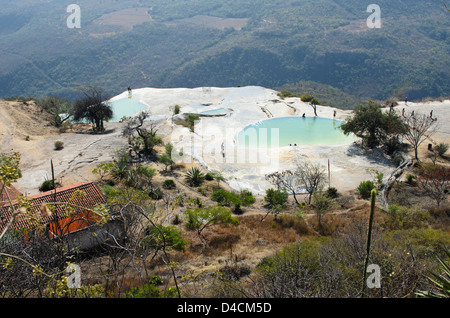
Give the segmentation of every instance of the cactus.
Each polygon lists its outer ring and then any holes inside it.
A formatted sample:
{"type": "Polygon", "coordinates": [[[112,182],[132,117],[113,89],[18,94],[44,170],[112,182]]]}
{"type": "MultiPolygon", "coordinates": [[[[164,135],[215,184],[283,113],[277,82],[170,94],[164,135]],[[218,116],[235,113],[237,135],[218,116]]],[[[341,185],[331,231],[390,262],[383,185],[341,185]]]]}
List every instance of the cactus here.
{"type": "Polygon", "coordinates": [[[368,230],[367,238],[366,251],[366,257],[364,266],[363,281],[361,296],[364,297],[364,293],[366,284],[367,270],[369,259],[371,242],[373,221],[375,209],[375,200],[377,192],[374,188],[371,192],[371,201],[370,212],[368,230]]]}

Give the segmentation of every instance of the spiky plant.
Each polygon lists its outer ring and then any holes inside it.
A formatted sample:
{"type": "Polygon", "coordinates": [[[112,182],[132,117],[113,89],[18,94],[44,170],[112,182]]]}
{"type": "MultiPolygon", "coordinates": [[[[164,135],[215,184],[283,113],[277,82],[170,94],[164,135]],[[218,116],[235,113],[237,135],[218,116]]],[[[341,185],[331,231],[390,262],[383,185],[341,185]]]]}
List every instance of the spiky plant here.
{"type": "MultiPolygon", "coordinates": [[[[429,291],[416,291],[416,295],[420,297],[435,298],[450,298],[450,264],[445,260],[438,256],[437,257],[442,269],[442,273],[438,274],[430,272],[431,277],[427,277],[434,285],[438,291],[437,292],[429,291]]],[[[450,258],[450,250],[446,249],[447,258],[450,258]]]]}
{"type": "Polygon", "coordinates": [[[185,181],[191,186],[192,186],[196,187],[201,185],[205,177],[205,176],[199,169],[195,168],[192,168],[186,172],[185,181]]]}

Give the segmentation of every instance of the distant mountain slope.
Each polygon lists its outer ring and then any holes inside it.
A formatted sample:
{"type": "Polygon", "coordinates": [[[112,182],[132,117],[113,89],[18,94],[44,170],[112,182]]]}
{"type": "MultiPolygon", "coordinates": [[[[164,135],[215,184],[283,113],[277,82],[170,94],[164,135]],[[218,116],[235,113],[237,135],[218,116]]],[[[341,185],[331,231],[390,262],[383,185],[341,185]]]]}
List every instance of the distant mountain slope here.
{"type": "Polygon", "coordinates": [[[263,0],[247,1],[241,0],[155,1],[116,1],[112,0],[94,1],[80,0],[82,29],[68,29],[66,23],[68,1],[18,0],[13,2],[1,0],[0,24],[3,28],[0,34],[0,96],[29,95],[43,96],[56,94],[71,97],[76,96],[75,87],[85,84],[99,85],[114,94],[123,91],[127,86],[140,87],[177,87],[258,85],[274,88],[301,82],[314,82],[332,87],[343,93],[360,98],[384,99],[394,95],[407,95],[411,99],[449,95],[450,81],[450,17],[442,3],[432,0],[379,0],[382,22],[381,29],[370,29],[366,22],[371,13],[367,11],[368,2],[357,0],[263,0]]]}

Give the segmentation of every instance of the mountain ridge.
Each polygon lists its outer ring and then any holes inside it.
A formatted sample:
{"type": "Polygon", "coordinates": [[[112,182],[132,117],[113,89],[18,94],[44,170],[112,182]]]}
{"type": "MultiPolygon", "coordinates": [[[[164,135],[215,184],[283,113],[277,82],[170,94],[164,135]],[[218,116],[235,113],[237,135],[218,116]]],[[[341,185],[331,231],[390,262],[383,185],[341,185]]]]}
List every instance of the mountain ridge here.
{"type": "MultiPolygon", "coordinates": [[[[364,99],[386,99],[395,95],[401,95],[413,99],[447,97],[450,84],[450,21],[444,7],[431,1],[380,1],[382,25],[381,29],[371,29],[365,23],[371,13],[366,10],[369,3],[336,0],[304,1],[234,1],[202,0],[194,3],[177,0],[169,2],[149,1],[103,1],[101,6],[97,1],[78,1],[82,11],[82,29],[69,29],[65,26],[68,15],[65,10],[69,2],[20,0],[11,5],[2,7],[2,16],[10,19],[18,14],[18,25],[6,34],[0,34],[0,96],[34,95],[39,96],[59,95],[72,98],[76,95],[76,87],[86,84],[98,85],[110,91],[112,95],[126,87],[162,87],[239,86],[256,85],[275,88],[302,82],[313,82],[332,87],[342,93],[364,99]],[[121,30],[119,16],[128,24],[132,18],[118,14],[134,7],[141,17],[147,13],[151,21],[136,20],[130,30],[121,30]],[[246,19],[246,24],[233,27],[233,19],[246,19]],[[229,21],[229,27],[216,25],[220,19],[229,21]],[[108,25],[94,23],[106,17],[110,20],[108,25]]],[[[347,109],[355,105],[342,105],[347,109]]]]}

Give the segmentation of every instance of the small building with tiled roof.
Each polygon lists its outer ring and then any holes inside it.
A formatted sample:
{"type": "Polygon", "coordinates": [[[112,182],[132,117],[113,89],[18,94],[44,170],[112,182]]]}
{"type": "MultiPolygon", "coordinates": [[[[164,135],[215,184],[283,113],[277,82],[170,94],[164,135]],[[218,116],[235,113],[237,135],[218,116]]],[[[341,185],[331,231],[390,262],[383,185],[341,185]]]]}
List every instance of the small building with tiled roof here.
{"type": "MultiPolygon", "coordinates": [[[[100,218],[97,214],[91,211],[97,204],[106,204],[106,198],[102,192],[96,184],[92,182],[81,182],[68,186],[59,188],[49,191],[28,197],[30,205],[27,209],[26,215],[16,214],[17,215],[9,230],[16,230],[23,229],[27,230],[39,227],[43,227],[50,238],[57,236],[69,234],[83,229],[93,225],[99,222],[100,218]]],[[[20,206],[17,200],[9,204],[4,204],[0,210],[0,234],[8,224],[13,216],[14,212],[19,210],[20,206]]]]}

